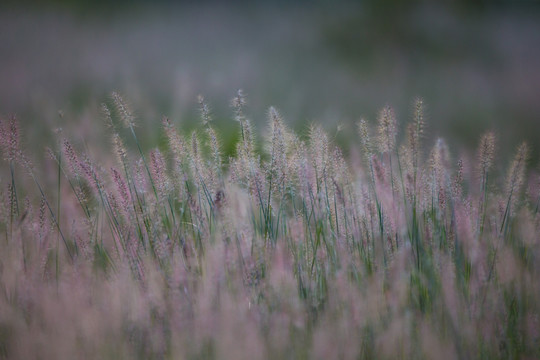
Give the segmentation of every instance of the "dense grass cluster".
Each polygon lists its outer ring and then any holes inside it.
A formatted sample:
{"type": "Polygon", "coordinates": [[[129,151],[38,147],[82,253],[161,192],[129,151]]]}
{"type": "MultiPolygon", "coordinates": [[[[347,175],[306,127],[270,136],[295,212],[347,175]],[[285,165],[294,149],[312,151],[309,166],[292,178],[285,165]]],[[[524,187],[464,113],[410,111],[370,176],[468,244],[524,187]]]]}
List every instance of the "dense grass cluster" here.
{"type": "Polygon", "coordinates": [[[140,146],[135,119],[125,101],[116,93],[102,111],[110,132],[112,157],[96,159],[90,155],[93,144],[74,143],[62,133],[38,165],[32,163],[21,142],[16,118],[2,120],[0,138],[5,162],[2,168],[0,279],[0,358],[112,359],[121,358],[246,358],[365,358],[540,358],[539,211],[540,178],[527,171],[527,145],[520,145],[509,166],[496,166],[496,138],[490,131],[480,139],[477,154],[453,159],[458,150],[449,148],[443,139],[431,140],[424,136],[423,102],[417,99],[409,125],[400,127],[390,106],[380,112],[376,127],[361,119],[358,124],[358,141],[347,160],[322,127],[314,125],[303,138],[288,128],[275,108],[268,110],[269,127],[261,147],[256,144],[255,130],[244,112],[245,99],[241,91],[231,104],[240,135],[234,157],[224,159],[208,105],[200,98],[202,129],[185,135],[166,117],[162,124],[168,146],[147,151],[140,146]],[[398,128],[407,130],[400,146],[398,128]]]}

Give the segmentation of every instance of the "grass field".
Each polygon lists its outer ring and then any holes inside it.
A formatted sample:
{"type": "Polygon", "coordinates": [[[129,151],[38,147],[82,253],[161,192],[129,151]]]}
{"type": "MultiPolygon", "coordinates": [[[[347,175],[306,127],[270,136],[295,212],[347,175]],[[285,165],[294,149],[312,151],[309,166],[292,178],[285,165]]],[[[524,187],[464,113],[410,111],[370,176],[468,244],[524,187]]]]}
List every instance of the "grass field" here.
{"type": "Polygon", "coordinates": [[[275,108],[269,108],[266,134],[262,139],[245,114],[246,100],[241,90],[232,102],[231,119],[239,135],[234,156],[225,159],[220,151],[220,135],[214,129],[208,104],[199,97],[200,125],[190,134],[165,117],[160,128],[167,143],[145,151],[140,147],[138,121],[120,95],[113,93],[102,107],[101,119],[93,120],[105,128],[111,144],[94,155],[92,143],[83,143],[57,132],[55,144],[43,154],[29,154],[17,118],[2,119],[0,138],[3,150],[0,279],[0,356],[4,358],[344,358],[536,358],[540,357],[539,288],[538,282],[540,178],[527,161],[530,148],[524,143],[512,152],[512,162],[500,165],[498,139],[489,131],[479,139],[476,154],[464,157],[443,139],[425,138],[424,101],[417,99],[402,136],[392,107],[382,108],[376,122],[360,120],[357,125],[358,144],[346,159],[321,126],[312,125],[306,138],[292,132],[275,108]]]}
{"type": "Polygon", "coordinates": [[[182,3],[118,2],[113,8],[105,2],[51,0],[44,2],[4,2],[0,9],[0,359],[540,359],[540,184],[538,120],[540,116],[540,8],[533,2],[454,2],[444,5],[420,0],[407,5],[398,1],[286,2],[182,3]]]}

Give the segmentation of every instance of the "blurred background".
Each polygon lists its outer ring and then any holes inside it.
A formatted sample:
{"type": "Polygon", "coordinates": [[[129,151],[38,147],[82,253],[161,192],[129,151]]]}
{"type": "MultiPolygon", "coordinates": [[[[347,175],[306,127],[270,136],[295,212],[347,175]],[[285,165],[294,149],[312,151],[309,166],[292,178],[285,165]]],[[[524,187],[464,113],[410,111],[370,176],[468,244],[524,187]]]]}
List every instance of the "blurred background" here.
{"type": "Polygon", "coordinates": [[[197,94],[203,94],[212,107],[216,125],[222,134],[226,151],[230,152],[238,130],[229,103],[239,87],[248,95],[248,114],[261,133],[265,128],[268,106],[275,105],[292,128],[305,134],[311,122],[322,123],[344,148],[355,144],[356,122],[362,116],[374,123],[379,110],[386,104],[393,106],[402,125],[411,118],[413,99],[421,95],[427,104],[428,138],[443,136],[463,147],[474,148],[481,133],[491,128],[497,132],[505,149],[512,150],[521,139],[532,143],[536,159],[540,142],[540,5],[538,1],[410,1],[388,0],[340,1],[115,1],[57,1],[4,1],[0,8],[0,115],[16,114],[23,125],[27,143],[38,146],[47,143],[53,130],[61,127],[71,137],[78,137],[89,143],[102,137],[98,106],[116,89],[131,103],[148,148],[161,141],[160,121],[163,114],[186,128],[193,128],[198,122],[197,94]]]}

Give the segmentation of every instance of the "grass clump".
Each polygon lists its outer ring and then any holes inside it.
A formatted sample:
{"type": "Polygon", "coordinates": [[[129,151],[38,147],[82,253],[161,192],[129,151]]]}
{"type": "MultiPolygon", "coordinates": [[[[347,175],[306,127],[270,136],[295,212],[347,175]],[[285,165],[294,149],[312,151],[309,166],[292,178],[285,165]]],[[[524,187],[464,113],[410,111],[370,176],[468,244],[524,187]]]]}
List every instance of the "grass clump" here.
{"type": "Polygon", "coordinates": [[[183,135],[171,120],[164,118],[162,124],[168,147],[145,150],[140,145],[134,116],[126,102],[116,92],[102,110],[110,132],[112,157],[95,159],[88,149],[61,137],[56,148],[34,167],[20,145],[17,119],[1,122],[0,138],[5,161],[0,223],[2,233],[0,261],[0,358],[407,358],[511,358],[540,356],[538,236],[538,178],[527,172],[527,145],[520,145],[506,175],[496,178],[495,137],[492,132],[481,137],[477,158],[452,159],[452,149],[440,138],[429,148],[430,140],[424,137],[423,100],[416,100],[405,143],[399,146],[398,120],[388,105],[380,112],[376,137],[366,119],[358,123],[359,140],[348,161],[321,126],[312,125],[305,139],[291,131],[275,107],[268,111],[269,130],[261,153],[257,152],[255,132],[245,112],[246,98],[240,90],[232,103],[239,134],[235,156],[225,160],[221,152],[219,135],[212,126],[210,106],[200,97],[202,130],[183,135]]]}

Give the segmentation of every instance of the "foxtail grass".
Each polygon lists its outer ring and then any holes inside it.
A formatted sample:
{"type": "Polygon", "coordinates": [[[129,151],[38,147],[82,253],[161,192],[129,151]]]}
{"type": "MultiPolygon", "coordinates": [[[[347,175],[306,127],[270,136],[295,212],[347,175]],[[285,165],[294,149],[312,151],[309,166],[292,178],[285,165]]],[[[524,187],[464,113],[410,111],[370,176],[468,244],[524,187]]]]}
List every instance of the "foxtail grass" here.
{"type": "Polygon", "coordinates": [[[110,137],[110,158],[93,157],[91,149],[104,144],[82,144],[60,133],[47,158],[31,163],[16,117],[0,123],[0,142],[4,159],[0,225],[4,238],[0,255],[0,358],[436,358],[540,358],[540,264],[538,194],[534,177],[529,177],[528,146],[520,145],[506,175],[495,156],[501,152],[491,131],[481,137],[476,157],[453,157],[466,152],[427,134],[423,100],[417,98],[403,137],[394,110],[387,105],[379,114],[376,125],[363,118],[358,124],[358,137],[346,157],[321,125],[311,125],[307,134],[295,134],[275,107],[269,108],[267,135],[259,136],[249,117],[246,95],[240,90],[232,101],[231,125],[238,128],[238,141],[231,157],[224,157],[220,133],[206,99],[199,97],[200,127],[188,133],[176,120],[163,117],[162,130],[166,142],[147,149],[142,146],[135,116],[125,100],[116,92],[101,109],[110,137]],[[55,176],[46,176],[53,167],[55,176]]]}

